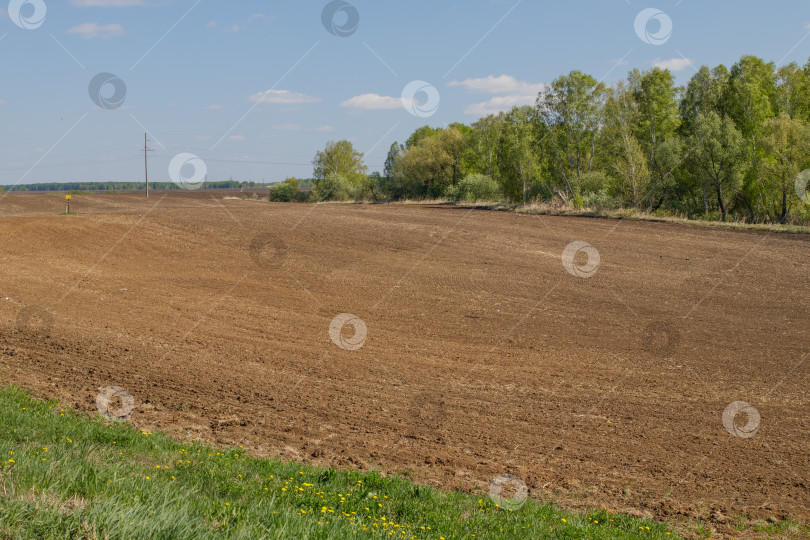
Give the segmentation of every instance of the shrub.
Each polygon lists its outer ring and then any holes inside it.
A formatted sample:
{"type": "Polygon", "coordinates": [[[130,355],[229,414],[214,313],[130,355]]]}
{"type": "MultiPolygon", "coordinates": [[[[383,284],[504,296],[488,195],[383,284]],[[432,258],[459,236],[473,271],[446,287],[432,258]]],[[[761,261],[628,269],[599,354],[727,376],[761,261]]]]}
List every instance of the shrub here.
{"type": "Polygon", "coordinates": [[[288,178],[283,182],[270,187],[269,194],[269,200],[272,202],[293,202],[299,200],[299,192],[297,181],[295,178],[288,178]]]}
{"type": "Polygon", "coordinates": [[[501,199],[501,191],[499,186],[491,177],[480,174],[469,174],[455,186],[449,186],[445,191],[445,197],[451,200],[462,200],[470,202],[485,201],[497,201],[501,199]]]}
{"type": "Polygon", "coordinates": [[[313,190],[313,194],[316,201],[339,201],[348,200],[349,196],[349,186],[348,182],[342,175],[331,173],[324,178],[316,181],[313,190]]]}
{"type": "Polygon", "coordinates": [[[600,171],[592,171],[590,172],[582,173],[578,181],[581,188],[580,192],[587,193],[597,193],[605,189],[609,183],[606,174],[600,171]]]}
{"type": "Polygon", "coordinates": [[[527,196],[528,201],[549,201],[553,199],[554,195],[553,191],[545,184],[538,181],[535,181],[529,185],[527,196]]]}
{"type": "Polygon", "coordinates": [[[582,198],[583,206],[589,208],[599,211],[607,210],[605,211],[616,210],[622,207],[621,201],[610,195],[607,190],[604,189],[597,192],[586,193],[582,198]]]}
{"type": "Polygon", "coordinates": [[[447,200],[457,201],[461,199],[459,187],[458,185],[449,185],[445,190],[444,195],[447,200]]]}

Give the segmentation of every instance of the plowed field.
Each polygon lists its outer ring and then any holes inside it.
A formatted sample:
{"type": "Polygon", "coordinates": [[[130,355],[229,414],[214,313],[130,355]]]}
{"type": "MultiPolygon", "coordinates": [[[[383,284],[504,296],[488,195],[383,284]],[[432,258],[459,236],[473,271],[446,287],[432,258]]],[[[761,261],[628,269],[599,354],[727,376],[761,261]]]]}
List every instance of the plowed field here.
{"type": "Polygon", "coordinates": [[[272,204],[201,193],[134,195],[73,195],[74,216],[64,216],[63,194],[7,194],[0,203],[0,378],[92,412],[100,389],[117,385],[134,396],[133,425],[242,446],[258,454],[409,475],[418,482],[450,488],[487,488],[494,477],[509,472],[526,482],[531,496],[576,507],[597,505],[664,518],[680,515],[708,517],[719,523],[739,513],[755,518],[788,516],[808,522],[810,507],[810,237],[646,222],[522,215],[445,206],[272,204]],[[563,250],[574,241],[588,242],[599,254],[596,273],[583,278],[597,261],[580,253],[564,268],[563,250]]]}

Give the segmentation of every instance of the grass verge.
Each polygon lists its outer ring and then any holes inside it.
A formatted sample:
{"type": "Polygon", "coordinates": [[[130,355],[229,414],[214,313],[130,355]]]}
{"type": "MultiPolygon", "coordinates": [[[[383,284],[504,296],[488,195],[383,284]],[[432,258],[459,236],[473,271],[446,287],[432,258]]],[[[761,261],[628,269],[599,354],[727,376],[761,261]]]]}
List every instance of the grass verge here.
{"type": "MultiPolygon", "coordinates": [[[[449,201],[445,199],[435,199],[431,200],[417,200],[399,201],[387,204],[410,206],[419,206],[440,205],[491,211],[514,212],[519,214],[592,218],[669,223],[700,227],[739,230],[748,230],[795,234],[810,234],[810,226],[786,224],[756,223],[748,223],[741,221],[730,221],[726,222],[704,219],[692,219],[685,217],[653,214],[635,209],[599,210],[589,208],[577,209],[572,207],[537,203],[522,205],[493,202],[480,201],[476,203],[449,201]]],[[[371,203],[363,201],[354,201],[336,202],[332,201],[324,204],[386,204],[384,203],[371,203]]]]}
{"type": "Polygon", "coordinates": [[[384,477],[375,472],[341,471],[247,456],[241,448],[216,449],[200,442],[184,443],[160,433],[140,432],[128,424],[80,415],[53,402],[36,401],[15,387],[0,389],[0,538],[140,538],[163,539],[192,538],[402,538],[413,539],[512,538],[669,539],[677,536],[663,524],[600,511],[577,514],[529,500],[515,511],[502,508],[487,496],[442,491],[414,484],[400,477],[384,477]]]}

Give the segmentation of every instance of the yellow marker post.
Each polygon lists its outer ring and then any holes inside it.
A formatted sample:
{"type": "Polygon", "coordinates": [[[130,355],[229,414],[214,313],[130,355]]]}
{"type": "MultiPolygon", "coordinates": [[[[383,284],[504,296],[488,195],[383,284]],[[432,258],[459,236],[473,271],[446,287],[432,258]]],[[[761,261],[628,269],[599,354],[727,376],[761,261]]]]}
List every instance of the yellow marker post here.
{"type": "Polygon", "coordinates": [[[70,205],[71,195],[69,194],[67,195],[66,196],[67,206],[66,210],[66,214],[70,214],[70,205]]]}

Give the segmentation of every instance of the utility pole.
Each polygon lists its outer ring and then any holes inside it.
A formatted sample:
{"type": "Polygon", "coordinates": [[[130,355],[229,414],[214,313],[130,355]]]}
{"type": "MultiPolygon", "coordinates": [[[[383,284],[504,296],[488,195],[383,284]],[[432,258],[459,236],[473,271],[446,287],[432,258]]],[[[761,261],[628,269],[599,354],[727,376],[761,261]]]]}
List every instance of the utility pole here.
{"type": "Polygon", "coordinates": [[[145,132],[144,139],[144,152],[145,174],[145,178],[146,198],[149,198],[149,192],[148,171],[148,152],[153,151],[152,149],[148,148],[148,138],[145,132]]]}

